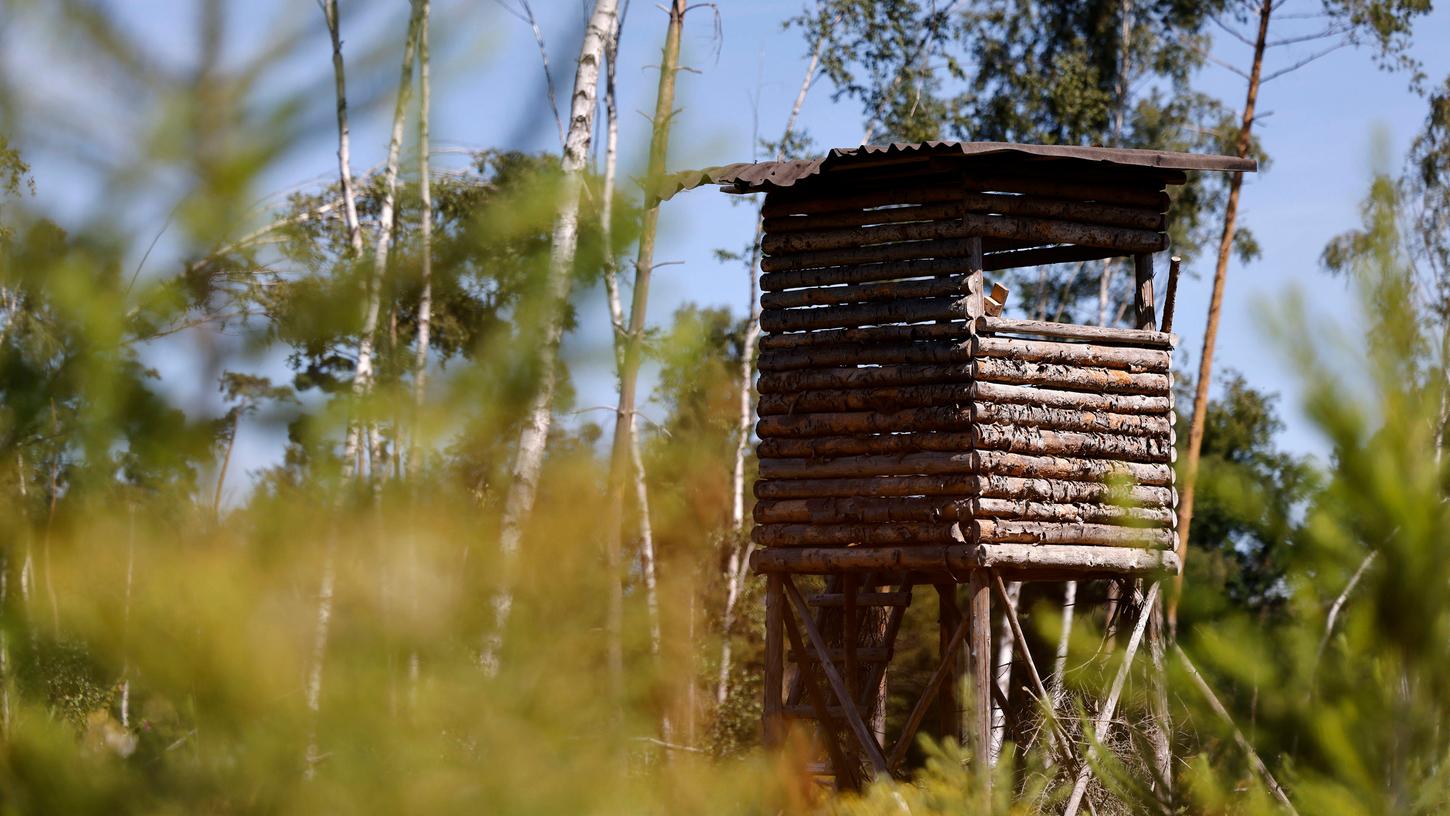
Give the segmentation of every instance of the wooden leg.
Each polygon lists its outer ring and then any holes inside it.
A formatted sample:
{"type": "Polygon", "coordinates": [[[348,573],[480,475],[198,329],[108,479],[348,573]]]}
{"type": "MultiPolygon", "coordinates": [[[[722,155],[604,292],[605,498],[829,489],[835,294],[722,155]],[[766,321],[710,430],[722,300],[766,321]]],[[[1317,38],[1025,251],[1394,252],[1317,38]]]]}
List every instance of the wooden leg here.
{"type": "Polygon", "coordinates": [[[938,737],[942,739],[951,738],[961,742],[963,735],[961,727],[962,716],[957,701],[961,679],[961,666],[964,661],[955,657],[956,651],[951,642],[961,620],[961,614],[956,602],[956,584],[935,584],[939,602],[939,658],[945,660],[952,656],[945,679],[941,685],[937,701],[938,715],[938,737]]]}
{"type": "MultiPolygon", "coordinates": [[[[1147,637],[1152,666],[1149,682],[1149,698],[1152,721],[1149,739],[1154,755],[1155,775],[1154,788],[1162,793],[1166,800],[1172,792],[1171,722],[1167,692],[1164,652],[1164,624],[1161,597],[1155,599],[1151,607],[1139,612],[1150,616],[1147,637]]],[[[1141,592],[1141,578],[1138,583],[1141,592]]]]}
{"type": "Polygon", "coordinates": [[[765,597],[766,614],[763,721],[764,743],[769,748],[778,748],[782,743],[784,732],[782,697],[784,674],[783,628],[784,599],[781,579],[779,573],[768,573],[765,597]]]}
{"type": "Polygon", "coordinates": [[[970,711],[973,759],[986,786],[990,782],[990,733],[993,681],[991,667],[991,571],[978,569],[971,573],[969,613],[971,620],[969,639],[969,655],[973,694],[970,711]]]}

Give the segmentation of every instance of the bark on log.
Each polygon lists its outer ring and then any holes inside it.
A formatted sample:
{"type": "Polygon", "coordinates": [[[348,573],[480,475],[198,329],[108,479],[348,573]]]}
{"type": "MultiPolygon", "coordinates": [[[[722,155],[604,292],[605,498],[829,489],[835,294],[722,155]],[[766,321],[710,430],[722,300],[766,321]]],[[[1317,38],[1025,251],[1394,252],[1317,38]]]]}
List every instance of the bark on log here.
{"type": "Polygon", "coordinates": [[[1169,372],[1171,365],[1171,353],[1165,350],[1077,343],[1068,343],[993,336],[977,336],[973,342],[973,353],[978,356],[1070,365],[1083,365],[1126,370],[1132,372],[1169,372]]]}
{"type": "Polygon", "coordinates": [[[760,394],[783,394],[812,390],[865,388],[971,382],[973,365],[906,365],[871,368],[842,368],[762,373],[757,382],[757,389],[760,394]]]}
{"type": "Polygon", "coordinates": [[[766,310],[761,313],[761,326],[766,331],[789,331],[936,320],[961,319],[967,315],[965,299],[947,297],[904,300],[798,309],[766,310]]]}
{"type": "Polygon", "coordinates": [[[965,239],[955,238],[948,240],[930,240],[890,244],[868,247],[852,247],[827,251],[802,253],[762,258],[761,263],[762,272],[773,273],[782,271],[924,259],[962,258],[967,256],[970,250],[965,239]]]}
{"type": "Polygon", "coordinates": [[[758,364],[761,371],[781,371],[831,367],[863,365],[949,363],[967,363],[973,358],[969,344],[957,342],[919,342],[915,343],[886,343],[846,345],[788,350],[761,351],[758,364]]]}
{"type": "Polygon", "coordinates": [[[783,309],[796,307],[940,297],[959,296],[967,292],[969,276],[961,274],[935,277],[917,280],[897,280],[875,283],[817,287],[765,293],[760,297],[763,309],[783,309]]]}
{"type": "Polygon", "coordinates": [[[1117,249],[1063,244],[1064,245],[1037,247],[988,253],[984,257],[984,271],[993,271],[1034,266],[1090,261],[1121,256],[1123,252],[1117,249]]]}
{"type": "MultiPolygon", "coordinates": [[[[1027,428],[997,425],[976,425],[971,434],[976,449],[1005,451],[1042,455],[1120,459],[1129,461],[1154,463],[1175,461],[1176,451],[1169,439],[1148,437],[1058,430],[1043,428],[1027,428]]],[[[764,440],[773,442],[786,440],[764,440]]]]}
{"type": "Polygon", "coordinates": [[[767,350],[779,350],[840,345],[859,345],[902,342],[909,343],[963,339],[971,335],[970,321],[957,322],[859,328],[850,328],[767,335],[761,338],[761,348],[767,350]]]}
{"type": "Polygon", "coordinates": [[[911,187],[901,187],[901,175],[898,171],[878,179],[859,176],[850,180],[850,188],[834,188],[829,184],[815,186],[811,190],[774,192],[769,197],[762,212],[769,218],[799,214],[811,214],[846,211],[897,204],[927,204],[957,200],[965,191],[1014,193],[1078,201],[1093,201],[1166,213],[1170,198],[1162,189],[1164,178],[1125,179],[1121,174],[1097,179],[1084,173],[1079,179],[1063,180],[1059,173],[1050,178],[1036,177],[1029,173],[967,176],[931,175],[918,176],[911,187]],[[890,185],[878,190],[860,189],[873,183],[890,185]]]}
{"type": "Polygon", "coordinates": [[[1157,230],[1128,228],[1020,215],[993,215],[966,212],[950,220],[915,222],[812,232],[789,232],[766,236],[762,243],[762,250],[775,259],[787,259],[801,255],[908,242],[962,238],[970,236],[1048,243],[1063,243],[1100,247],[1136,253],[1161,251],[1167,247],[1167,235],[1157,230]]]}
{"type": "Polygon", "coordinates": [[[826,413],[762,417],[756,426],[756,434],[763,439],[778,438],[798,438],[869,433],[889,433],[911,431],[959,431],[971,429],[972,421],[971,412],[968,408],[948,407],[930,407],[883,413],[873,412],[826,413]]]}
{"type": "Polygon", "coordinates": [[[1083,482],[1058,479],[1023,478],[984,474],[976,477],[975,488],[978,495],[985,498],[1029,500],[1059,503],[1104,503],[1150,507],[1173,507],[1176,503],[1176,496],[1172,488],[1143,485],[1111,485],[1098,482],[1083,482]]]}
{"type": "Polygon", "coordinates": [[[814,479],[843,477],[968,474],[976,472],[977,460],[975,453],[924,452],[894,455],[862,456],[823,460],[803,459],[762,459],[759,464],[761,479],[814,479]]]}
{"type": "Polygon", "coordinates": [[[994,383],[979,382],[969,385],[970,398],[976,401],[1078,411],[1099,411],[1117,414],[1128,414],[1148,416],[1168,415],[1173,409],[1172,391],[1165,396],[1124,395],[1120,394],[1097,394],[994,383]]]}
{"type": "Polygon", "coordinates": [[[1171,349],[1176,347],[1178,338],[1173,334],[1147,330],[1129,329],[993,317],[984,317],[977,320],[977,331],[982,334],[1030,334],[1069,340],[1079,340],[1111,345],[1126,345],[1150,348],[1171,349]]]}
{"type": "Polygon", "coordinates": [[[981,567],[1020,573],[1016,576],[1030,580],[1039,575],[1046,577],[1057,574],[1151,574],[1176,572],[1178,564],[1176,554],[1171,551],[1113,547],[1059,545],[983,544],[965,545],[852,548],[780,548],[756,550],[751,559],[751,568],[758,573],[790,572],[801,573],[823,573],[857,571],[925,571],[958,572],[981,567]]]}
{"type": "Polygon", "coordinates": [[[920,259],[881,263],[855,264],[772,272],[760,275],[760,286],[763,291],[773,292],[805,287],[863,283],[952,274],[963,274],[967,272],[967,262],[960,255],[939,259],[920,259]]]}
{"type": "Polygon", "coordinates": [[[977,478],[970,475],[932,475],[887,477],[762,480],[755,482],[754,492],[759,500],[831,497],[971,496],[977,492],[977,478]]]}
{"type": "Polygon", "coordinates": [[[787,383],[785,379],[773,379],[766,383],[764,374],[758,387],[762,395],[757,403],[757,412],[761,417],[824,412],[887,411],[901,408],[966,405],[970,402],[972,393],[970,383],[931,384],[899,387],[860,388],[840,390],[824,389],[803,391],[784,388],[778,393],[772,393],[768,389],[787,383]]]}
{"type": "Polygon", "coordinates": [[[1028,362],[991,358],[978,358],[972,364],[974,380],[1015,385],[1029,385],[1068,390],[1078,390],[1101,393],[1165,396],[1171,388],[1170,375],[1153,373],[1132,373],[1120,370],[1028,362]]]}
{"type": "Polygon", "coordinates": [[[857,545],[878,546],[961,543],[963,539],[955,523],[898,523],[894,524],[849,524],[827,525],[805,524],[768,524],[754,526],[751,537],[758,545],[768,547],[835,546],[857,545]]]}
{"type": "MultiPolygon", "coordinates": [[[[964,213],[996,214],[1030,216],[1097,225],[1159,231],[1165,228],[1166,217],[1155,209],[1036,196],[1008,195],[965,191],[959,194],[958,202],[912,206],[889,206],[885,208],[868,208],[767,218],[763,227],[768,234],[783,235],[836,229],[859,228],[870,225],[959,218],[964,213]]],[[[776,251],[768,242],[763,248],[768,252],[776,251]]]]}
{"type": "Polygon", "coordinates": [[[1067,544],[1098,546],[1131,547],[1146,549],[1172,549],[1176,538],[1172,530],[1164,529],[1144,529],[1101,524],[1087,524],[1034,521],[1014,521],[978,518],[963,525],[969,528],[976,542],[985,543],[1067,544]]]}
{"type": "MultiPolygon", "coordinates": [[[[1120,479],[1133,483],[1162,487],[1171,486],[1173,475],[1172,466],[1165,464],[1153,464],[1046,456],[1034,456],[996,451],[978,451],[975,455],[976,474],[1044,479],[1064,479],[1072,481],[1107,481],[1120,479]]],[[[917,456],[943,456],[943,454],[920,454],[917,456]]]]}
{"type": "Polygon", "coordinates": [[[971,234],[989,238],[1031,241],[1043,243],[1064,243],[1100,247],[1129,252],[1157,252],[1167,248],[1168,236],[1162,232],[1095,225],[1020,216],[992,216],[964,214],[961,221],[963,227],[971,234]]]}
{"type": "Polygon", "coordinates": [[[863,496],[774,500],[762,500],[757,503],[754,510],[755,521],[762,524],[775,523],[839,524],[845,523],[866,524],[901,522],[953,522],[971,518],[971,500],[959,497],[922,497],[880,498],[863,496]]]}
{"type": "Polygon", "coordinates": [[[1048,428],[1060,431],[1093,432],[1131,434],[1159,439],[1171,439],[1173,431],[1171,419],[1163,415],[1124,414],[1086,409],[1044,407],[1039,405],[989,402],[978,400],[973,403],[977,423],[993,423],[1008,426],[1036,428],[1048,428]]]}
{"type": "Polygon", "coordinates": [[[1055,503],[999,498],[979,498],[972,501],[967,511],[975,518],[982,519],[986,518],[1104,525],[1133,524],[1144,526],[1167,527],[1173,523],[1174,517],[1171,509],[1160,507],[1128,507],[1109,504],[1055,503]]]}
{"type": "Polygon", "coordinates": [[[786,438],[764,438],[757,446],[757,457],[762,460],[799,458],[816,459],[925,452],[956,452],[973,450],[976,437],[972,431],[955,433],[906,433],[859,436],[832,436],[800,439],[786,438]]]}

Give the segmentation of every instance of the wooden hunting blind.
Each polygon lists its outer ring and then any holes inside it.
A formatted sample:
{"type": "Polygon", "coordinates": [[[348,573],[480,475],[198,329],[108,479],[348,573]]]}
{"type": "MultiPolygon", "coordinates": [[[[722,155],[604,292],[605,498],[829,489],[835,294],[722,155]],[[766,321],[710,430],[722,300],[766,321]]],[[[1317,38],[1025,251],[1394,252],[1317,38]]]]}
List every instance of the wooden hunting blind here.
{"type": "MultiPolygon", "coordinates": [[[[818,160],[733,165],[674,175],[666,194],[710,182],[736,193],[764,192],[757,444],[752,569],[766,576],[765,734],[778,743],[788,719],[814,720],[830,764],[821,767],[847,786],[862,780],[861,768],[896,774],[922,720],[935,707],[941,732],[961,738],[978,758],[990,754],[992,593],[1004,597],[1003,582],[1113,579],[1145,601],[1140,580],[1176,571],[1172,354],[1176,338],[1155,326],[1154,255],[1168,249],[1166,188],[1185,183],[1187,170],[1254,171],[1252,160],[1137,150],[982,143],[932,143],[839,149],[818,160]],[[1002,317],[1006,292],[983,278],[996,270],[1125,258],[1136,292],[1124,329],[1002,317]],[[931,585],[940,597],[940,663],[895,739],[887,739],[880,703],[895,640],[914,588],[931,585]],[[801,575],[824,576],[824,590],[804,596],[795,581],[801,575]],[[962,675],[971,675],[970,700],[958,707],[955,693],[962,675]],[[965,611],[959,610],[957,586],[968,585],[965,611]]],[[[1029,695],[1046,694],[1010,605],[999,604],[1015,638],[1029,695]]]]}

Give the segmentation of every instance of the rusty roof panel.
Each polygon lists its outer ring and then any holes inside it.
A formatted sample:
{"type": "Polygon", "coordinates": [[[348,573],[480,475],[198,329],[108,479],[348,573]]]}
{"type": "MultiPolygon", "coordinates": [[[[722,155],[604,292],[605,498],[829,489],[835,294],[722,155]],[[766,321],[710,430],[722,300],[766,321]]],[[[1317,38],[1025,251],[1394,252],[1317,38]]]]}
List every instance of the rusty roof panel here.
{"type": "Polygon", "coordinates": [[[1202,171],[1251,172],[1257,171],[1257,161],[1229,156],[1134,149],[983,142],[930,141],[921,143],[898,143],[834,149],[818,159],[740,163],[679,172],[666,177],[661,185],[660,198],[668,199],[678,192],[710,183],[719,185],[728,192],[743,193],[765,192],[791,186],[804,179],[827,175],[836,170],[862,165],[867,157],[908,161],[924,157],[1010,157],[1056,160],[1169,171],[1197,170],[1202,171]]]}

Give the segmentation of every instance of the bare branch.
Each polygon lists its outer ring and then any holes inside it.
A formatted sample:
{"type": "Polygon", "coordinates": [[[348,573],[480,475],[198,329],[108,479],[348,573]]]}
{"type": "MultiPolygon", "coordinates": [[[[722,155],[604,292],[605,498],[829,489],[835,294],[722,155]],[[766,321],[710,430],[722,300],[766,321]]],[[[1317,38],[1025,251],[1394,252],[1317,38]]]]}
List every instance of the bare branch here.
{"type": "Polygon", "coordinates": [[[1220,20],[1216,15],[1209,15],[1209,19],[1231,36],[1250,47],[1254,47],[1257,44],[1253,40],[1220,20]]]}
{"type": "Polygon", "coordinates": [[[1273,72],[1262,78],[1261,85],[1305,66],[1350,44],[1346,40],[1308,56],[1291,65],[1277,71],[1273,72]]]}
{"type": "Polygon", "coordinates": [[[514,9],[502,0],[496,0],[497,4],[511,15],[526,23],[530,27],[539,50],[546,84],[546,93],[556,126],[561,146],[565,143],[565,135],[560,114],[544,36],[528,0],[518,0],[523,12],[514,9]]]}
{"type": "Polygon", "coordinates": [[[1376,557],[1378,550],[1371,550],[1362,561],[1347,583],[1343,590],[1332,604],[1325,623],[1325,629],[1317,649],[1314,664],[1316,668],[1330,640],[1339,615],[1348,598],[1376,557]]]}

